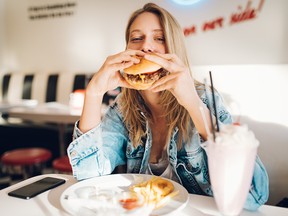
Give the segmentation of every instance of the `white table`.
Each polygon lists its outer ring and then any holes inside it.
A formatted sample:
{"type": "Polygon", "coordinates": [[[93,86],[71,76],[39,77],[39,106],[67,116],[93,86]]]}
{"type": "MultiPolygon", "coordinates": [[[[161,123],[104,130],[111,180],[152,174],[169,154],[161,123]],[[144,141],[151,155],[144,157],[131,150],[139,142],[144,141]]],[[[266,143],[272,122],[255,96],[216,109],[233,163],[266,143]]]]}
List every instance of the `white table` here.
{"type": "Polygon", "coordinates": [[[38,104],[37,100],[22,100],[18,101],[11,102],[5,101],[1,101],[0,104],[0,113],[7,113],[9,110],[10,109],[17,107],[32,107],[37,105],[38,104]]]}
{"type": "Polygon", "coordinates": [[[45,122],[63,124],[72,124],[76,122],[79,118],[81,113],[80,112],[76,113],[75,112],[71,112],[68,105],[66,105],[58,103],[51,102],[49,103],[39,104],[39,105],[31,107],[18,107],[9,109],[7,112],[10,118],[11,117],[22,118],[20,119],[36,122],[45,122]]]}
{"type": "MultiPolygon", "coordinates": [[[[31,178],[11,186],[0,191],[0,211],[1,215],[6,216],[6,215],[13,216],[59,216],[68,216],[69,214],[65,212],[61,205],[60,201],[60,197],[64,190],[77,182],[73,177],[69,175],[55,174],[45,174],[47,175],[42,175],[31,178]],[[40,179],[47,176],[48,176],[66,179],[66,183],[65,184],[51,190],[43,193],[29,200],[25,200],[8,196],[7,193],[15,189],[40,179]]],[[[191,216],[220,215],[217,209],[213,198],[204,196],[190,194],[189,202],[185,208],[179,212],[172,215],[179,216],[191,216]]],[[[241,214],[241,216],[288,216],[288,209],[284,208],[277,207],[265,205],[260,207],[258,211],[254,212],[249,212],[244,210],[241,214]]]]}
{"type": "Polygon", "coordinates": [[[69,106],[53,102],[51,103],[40,104],[35,106],[29,107],[17,107],[11,108],[7,110],[7,114],[11,117],[15,118],[19,118],[23,120],[38,123],[53,123],[57,124],[59,132],[59,141],[60,155],[66,155],[65,134],[65,129],[68,124],[74,124],[80,117],[80,112],[71,112],[69,106]]]}

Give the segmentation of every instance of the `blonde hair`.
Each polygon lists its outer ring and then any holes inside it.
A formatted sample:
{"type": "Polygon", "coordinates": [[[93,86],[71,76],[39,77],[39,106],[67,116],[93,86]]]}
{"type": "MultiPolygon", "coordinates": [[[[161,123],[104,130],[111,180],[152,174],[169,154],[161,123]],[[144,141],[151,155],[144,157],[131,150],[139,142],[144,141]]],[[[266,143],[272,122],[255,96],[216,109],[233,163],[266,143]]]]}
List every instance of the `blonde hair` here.
{"type": "MultiPolygon", "coordinates": [[[[130,28],[135,19],[141,14],[145,12],[149,12],[158,16],[164,33],[166,48],[168,53],[175,53],[190,69],[185,47],[183,30],[175,18],[166,10],[153,3],[144,4],[144,7],[136,11],[131,15],[126,28],[126,44],[128,44],[130,33],[130,28]]],[[[144,131],[145,127],[146,118],[151,119],[151,112],[145,104],[139,92],[136,90],[124,88],[120,100],[120,108],[124,118],[124,122],[130,134],[130,138],[134,146],[135,147],[141,143],[141,138],[145,135],[146,131],[144,131]]],[[[160,102],[164,109],[163,115],[166,118],[168,130],[168,136],[171,136],[174,128],[178,126],[179,134],[177,144],[178,148],[182,147],[182,142],[188,140],[191,136],[193,124],[190,116],[187,110],[179,104],[176,98],[168,91],[161,91],[160,102]]],[[[190,72],[192,77],[191,70],[190,72]]]]}

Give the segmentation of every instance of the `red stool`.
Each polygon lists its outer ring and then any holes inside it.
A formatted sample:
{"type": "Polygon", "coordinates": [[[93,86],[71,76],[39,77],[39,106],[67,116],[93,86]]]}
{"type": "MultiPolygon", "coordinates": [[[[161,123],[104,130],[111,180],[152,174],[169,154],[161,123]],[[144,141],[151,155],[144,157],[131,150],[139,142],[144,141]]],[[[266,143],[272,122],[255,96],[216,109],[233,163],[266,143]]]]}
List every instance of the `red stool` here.
{"type": "Polygon", "coordinates": [[[38,172],[41,172],[45,165],[47,161],[51,159],[52,155],[52,154],[49,150],[42,148],[38,148],[34,147],[32,148],[25,148],[17,149],[5,152],[2,157],[1,160],[2,164],[7,168],[19,167],[22,169],[24,179],[34,175],[35,173],[38,168],[38,172]]]}
{"type": "Polygon", "coordinates": [[[54,160],[53,161],[52,165],[54,170],[58,172],[67,173],[72,173],[72,168],[70,164],[68,156],[63,156],[54,160]]]}

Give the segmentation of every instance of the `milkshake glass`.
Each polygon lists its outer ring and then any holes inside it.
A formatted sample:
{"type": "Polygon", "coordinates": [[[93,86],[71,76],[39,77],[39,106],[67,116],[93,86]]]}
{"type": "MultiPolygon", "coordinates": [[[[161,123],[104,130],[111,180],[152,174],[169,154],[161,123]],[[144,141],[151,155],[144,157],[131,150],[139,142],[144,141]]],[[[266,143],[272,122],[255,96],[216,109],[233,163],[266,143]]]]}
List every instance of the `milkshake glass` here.
{"type": "Polygon", "coordinates": [[[210,136],[208,139],[202,146],[205,150],[208,156],[208,161],[210,180],[216,204],[221,214],[227,216],[236,216],[240,214],[242,210],[248,195],[250,186],[251,185],[259,141],[255,137],[252,131],[250,131],[246,125],[242,126],[236,125],[225,125],[221,127],[221,131],[217,133],[215,141],[210,136]]]}

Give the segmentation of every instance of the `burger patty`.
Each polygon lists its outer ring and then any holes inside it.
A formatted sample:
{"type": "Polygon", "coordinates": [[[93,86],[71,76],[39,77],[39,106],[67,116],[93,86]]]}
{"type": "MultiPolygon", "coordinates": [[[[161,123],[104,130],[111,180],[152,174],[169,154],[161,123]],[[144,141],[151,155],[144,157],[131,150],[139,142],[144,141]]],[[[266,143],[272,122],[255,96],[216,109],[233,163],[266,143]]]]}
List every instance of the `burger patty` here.
{"type": "Polygon", "coordinates": [[[162,68],[161,69],[155,72],[151,73],[146,73],[134,75],[130,74],[124,74],[130,81],[135,82],[150,83],[151,81],[155,81],[161,78],[167,74],[169,72],[162,68]]]}

